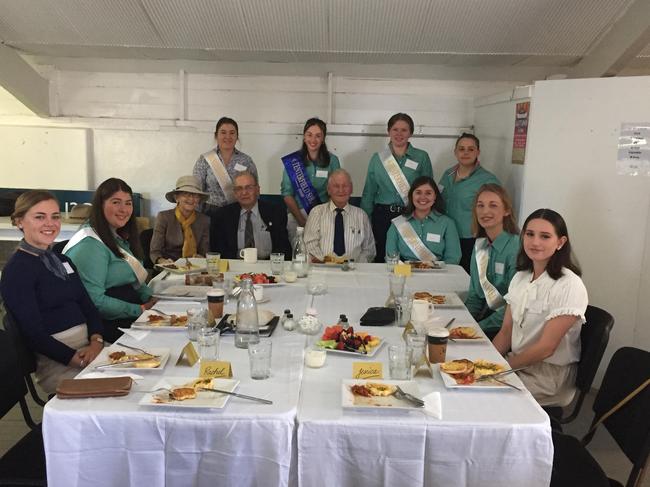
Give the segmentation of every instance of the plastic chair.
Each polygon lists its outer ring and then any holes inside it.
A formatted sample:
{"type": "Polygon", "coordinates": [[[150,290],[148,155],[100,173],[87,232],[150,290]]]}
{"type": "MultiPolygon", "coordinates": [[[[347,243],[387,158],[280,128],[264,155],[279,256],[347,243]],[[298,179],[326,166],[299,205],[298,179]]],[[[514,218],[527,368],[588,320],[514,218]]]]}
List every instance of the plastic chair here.
{"type": "MultiPolygon", "coordinates": [[[[633,487],[641,484],[643,473],[647,463],[650,450],[650,386],[647,387],[602,423],[624,453],[632,463],[633,467],[626,483],[626,487],[633,487]]],[[[592,425],[602,416],[629,394],[650,378],[650,352],[630,347],[623,347],[615,352],[606,371],[601,387],[594,401],[593,409],[595,416],[592,425]]],[[[585,446],[593,437],[595,431],[584,438],[585,446]]]]}
{"type": "Polygon", "coordinates": [[[13,345],[13,350],[17,357],[16,361],[19,366],[19,371],[23,374],[24,380],[31,395],[34,401],[41,406],[45,406],[46,402],[37,393],[36,388],[32,379],[31,374],[35,372],[37,367],[35,355],[27,346],[21,333],[17,326],[13,317],[7,308],[3,321],[5,331],[6,330],[8,338],[13,345]]]}
{"type": "Polygon", "coordinates": [[[153,234],[153,228],[149,228],[144,230],[140,234],[140,242],[144,256],[143,261],[145,269],[153,269],[155,264],[151,261],[150,254],[150,247],[153,234]]]}
{"type": "Polygon", "coordinates": [[[0,388],[3,392],[0,396],[0,417],[4,417],[15,405],[19,404],[25,421],[30,428],[29,432],[24,436],[6,453],[0,459],[0,486],[13,485],[42,486],[46,485],[46,477],[45,458],[41,427],[34,422],[30,414],[25,398],[28,391],[18,366],[18,359],[15,353],[12,342],[7,332],[0,330],[0,388]]]}
{"type": "Polygon", "coordinates": [[[57,242],[52,246],[52,250],[57,253],[62,254],[65,247],[69,241],[70,240],[64,240],[62,241],[57,242]]]}
{"type": "Polygon", "coordinates": [[[603,309],[589,305],[585,313],[586,322],[581,329],[581,356],[577,371],[576,386],[578,390],[577,397],[573,402],[573,408],[570,414],[565,417],[563,408],[555,407],[545,408],[549,416],[553,417],[561,424],[565,424],[575,420],[579,413],[585,398],[590,390],[609,340],[609,336],[615,320],[612,315],[603,309]]]}

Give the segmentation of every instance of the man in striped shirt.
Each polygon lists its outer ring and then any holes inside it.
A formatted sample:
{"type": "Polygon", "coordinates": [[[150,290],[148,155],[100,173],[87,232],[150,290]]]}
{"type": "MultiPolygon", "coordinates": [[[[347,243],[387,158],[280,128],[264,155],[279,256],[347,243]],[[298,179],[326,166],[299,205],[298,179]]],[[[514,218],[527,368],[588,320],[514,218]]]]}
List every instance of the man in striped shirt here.
{"type": "Polygon", "coordinates": [[[304,240],[313,262],[322,263],[326,257],[344,259],[352,258],[359,262],[372,262],[376,252],[374,239],[369,219],[366,213],[359,208],[349,204],[349,199],[353,190],[352,180],[348,172],[343,169],[338,169],[329,174],[327,190],[330,197],[330,201],[313,208],[308,217],[305,229],[304,240]]]}

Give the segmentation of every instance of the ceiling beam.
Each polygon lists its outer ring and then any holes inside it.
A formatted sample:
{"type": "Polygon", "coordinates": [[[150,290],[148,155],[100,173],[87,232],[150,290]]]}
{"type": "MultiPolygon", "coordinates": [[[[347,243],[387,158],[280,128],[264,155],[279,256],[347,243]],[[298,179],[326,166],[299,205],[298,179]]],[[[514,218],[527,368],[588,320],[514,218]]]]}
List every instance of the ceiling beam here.
{"type": "Polygon", "coordinates": [[[17,99],[37,115],[43,117],[50,117],[49,98],[49,81],[38,74],[14,49],[2,44],[0,44],[0,78],[0,84],[17,99]]]}
{"type": "Polygon", "coordinates": [[[636,0],[612,26],[609,30],[581,61],[568,71],[568,77],[573,78],[580,78],[614,76],[639,54],[650,42],[650,0],[636,0]]]}

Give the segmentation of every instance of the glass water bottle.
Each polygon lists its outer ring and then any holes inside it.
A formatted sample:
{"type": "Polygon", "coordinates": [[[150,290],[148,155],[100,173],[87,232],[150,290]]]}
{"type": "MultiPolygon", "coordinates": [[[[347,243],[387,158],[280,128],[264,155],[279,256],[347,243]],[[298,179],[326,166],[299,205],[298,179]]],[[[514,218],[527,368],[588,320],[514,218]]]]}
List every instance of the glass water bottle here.
{"type": "Polygon", "coordinates": [[[297,234],[294,243],[292,255],[292,261],[294,270],[299,278],[305,277],[308,275],[310,264],[309,258],[303,236],[304,228],[299,226],[297,229],[297,234]]]}
{"type": "Polygon", "coordinates": [[[252,282],[251,278],[245,278],[240,283],[241,291],[238,298],[236,316],[235,342],[235,346],[239,348],[248,348],[248,343],[258,343],[260,339],[259,334],[259,325],[257,308],[257,304],[253,293],[252,282]]]}

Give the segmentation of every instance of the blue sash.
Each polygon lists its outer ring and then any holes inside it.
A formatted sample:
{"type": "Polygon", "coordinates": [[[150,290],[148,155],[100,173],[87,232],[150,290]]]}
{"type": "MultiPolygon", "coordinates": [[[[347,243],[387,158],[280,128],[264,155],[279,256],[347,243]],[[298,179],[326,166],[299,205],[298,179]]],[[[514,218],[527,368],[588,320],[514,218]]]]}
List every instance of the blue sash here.
{"type": "Polygon", "coordinates": [[[313,186],[311,181],[305,172],[305,168],[302,159],[301,151],[297,151],[281,158],[294,190],[299,198],[304,210],[309,213],[313,207],[321,203],[318,194],[313,186]]]}

